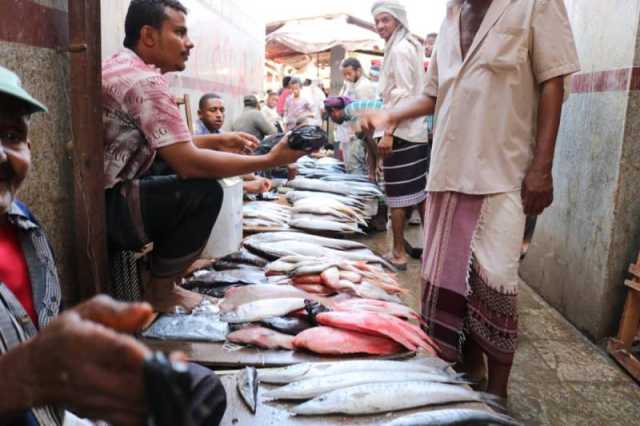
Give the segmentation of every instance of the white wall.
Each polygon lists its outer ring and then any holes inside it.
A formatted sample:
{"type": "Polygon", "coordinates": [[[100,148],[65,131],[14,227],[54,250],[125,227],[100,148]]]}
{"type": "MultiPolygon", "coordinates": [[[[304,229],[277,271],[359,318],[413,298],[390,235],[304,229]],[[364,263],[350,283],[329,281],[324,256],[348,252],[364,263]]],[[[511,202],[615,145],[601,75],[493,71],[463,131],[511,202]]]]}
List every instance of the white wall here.
{"type": "MultiPolygon", "coordinates": [[[[231,0],[181,0],[189,12],[187,18],[189,34],[195,45],[185,71],[181,73],[172,73],[169,78],[176,95],[190,94],[194,115],[197,110],[197,103],[201,95],[207,92],[219,93],[225,100],[227,111],[226,123],[229,124],[242,109],[242,99],[243,95],[261,93],[263,88],[265,45],[265,21],[251,11],[251,2],[239,2],[231,0]]],[[[107,58],[120,49],[124,38],[124,21],[130,0],[102,0],[102,46],[103,58],[107,58]]]]}

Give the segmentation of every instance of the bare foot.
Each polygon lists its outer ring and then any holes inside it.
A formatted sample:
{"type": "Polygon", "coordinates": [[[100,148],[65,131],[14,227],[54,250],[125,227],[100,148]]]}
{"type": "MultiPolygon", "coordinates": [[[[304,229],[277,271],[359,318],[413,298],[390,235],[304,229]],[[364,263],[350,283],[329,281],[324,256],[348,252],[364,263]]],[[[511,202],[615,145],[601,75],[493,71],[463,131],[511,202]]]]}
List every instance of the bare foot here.
{"type": "Polygon", "coordinates": [[[392,252],[386,254],[382,257],[394,266],[394,267],[400,271],[405,271],[407,268],[407,259],[406,254],[398,254],[392,251],[392,252]]]}
{"type": "Polygon", "coordinates": [[[191,264],[187,270],[184,275],[187,276],[191,275],[195,271],[209,267],[215,262],[215,259],[202,258],[195,261],[191,264]]]}
{"type": "Polygon", "coordinates": [[[189,312],[190,312],[204,300],[204,296],[200,294],[193,292],[172,284],[174,288],[162,289],[159,291],[150,290],[145,292],[145,300],[151,304],[156,311],[164,313],[170,313],[175,312],[176,308],[179,307],[189,312]]]}

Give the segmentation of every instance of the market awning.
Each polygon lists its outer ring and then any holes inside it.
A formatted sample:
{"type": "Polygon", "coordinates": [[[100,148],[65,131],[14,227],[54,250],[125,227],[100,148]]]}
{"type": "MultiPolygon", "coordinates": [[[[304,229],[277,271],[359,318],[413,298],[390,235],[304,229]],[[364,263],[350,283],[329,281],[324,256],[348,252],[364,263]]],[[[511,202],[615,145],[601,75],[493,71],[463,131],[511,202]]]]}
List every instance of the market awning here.
{"type": "Polygon", "coordinates": [[[309,56],[328,51],[337,46],[342,46],[348,51],[357,51],[376,52],[382,54],[384,42],[377,34],[372,24],[346,14],[338,14],[276,22],[267,25],[266,50],[267,59],[282,63],[288,63],[292,60],[299,62],[301,56],[309,56]]]}

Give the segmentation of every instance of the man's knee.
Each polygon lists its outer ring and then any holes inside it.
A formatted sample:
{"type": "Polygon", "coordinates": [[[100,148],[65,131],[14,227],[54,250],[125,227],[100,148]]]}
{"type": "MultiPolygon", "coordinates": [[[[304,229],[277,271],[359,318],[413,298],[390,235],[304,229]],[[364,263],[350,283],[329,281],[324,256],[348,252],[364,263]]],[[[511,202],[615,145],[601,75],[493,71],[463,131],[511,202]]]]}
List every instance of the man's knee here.
{"type": "Polygon", "coordinates": [[[227,403],[225,390],[219,378],[213,372],[206,368],[196,364],[190,364],[189,369],[192,379],[192,391],[194,412],[192,413],[197,424],[205,426],[217,426],[221,421],[225,412],[227,403]]]}

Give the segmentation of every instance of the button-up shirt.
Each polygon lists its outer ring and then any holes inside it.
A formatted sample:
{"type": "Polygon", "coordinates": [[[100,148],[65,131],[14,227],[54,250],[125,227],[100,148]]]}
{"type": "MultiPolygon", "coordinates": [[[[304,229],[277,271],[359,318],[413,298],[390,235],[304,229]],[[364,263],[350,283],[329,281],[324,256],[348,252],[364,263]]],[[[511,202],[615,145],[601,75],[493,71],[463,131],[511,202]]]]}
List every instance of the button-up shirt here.
{"type": "Polygon", "coordinates": [[[121,182],[139,178],[151,167],[158,149],[178,143],[191,141],[191,134],[170,90],[168,82],[158,69],[145,63],[136,53],[128,49],[124,49],[105,61],[102,66],[102,95],[105,151],[104,156],[105,188],[110,188],[121,182]]]}
{"type": "MultiPolygon", "coordinates": [[[[26,261],[32,286],[33,300],[40,328],[45,327],[59,312],[61,301],[61,293],[54,259],[47,239],[42,229],[26,207],[18,202],[13,202],[8,212],[9,223],[17,228],[20,242],[26,261]]],[[[37,328],[15,296],[6,285],[0,282],[0,356],[21,343],[31,339],[37,332],[37,328]]],[[[36,421],[42,425],[61,425],[62,412],[47,406],[33,409],[25,415],[25,421],[36,421]]]]}
{"type": "MultiPolygon", "coordinates": [[[[407,101],[418,96],[424,86],[425,76],[422,61],[423,50],[417,46],[417,42],[406,37],[393,45],[389,50],[385,52],[380,87],[380,95],[386,108],[396,107],[407,101]]],[[[413,143],[428,143],[428,132],[421,117],[416,119],[407,120],[399,124],[394,132],[394,136],[413,143]]]]}
{"type": "Polygon", "coordinates": [[[493,194],[519,190],[527,170],[533,159],[535,145],[537,112],[539,104],[540,85],[546,81],[579,71],[579,63],[572,32],[563,0],[493,0],[464,60],[461,56],[460,31],[461,0],[449,2],[447,16],[442,26],[428,72],[425,94],[437,98],[435,131],[430,174],[427,187],[427,191],[452,191],[470,194],[493,194]]]}

